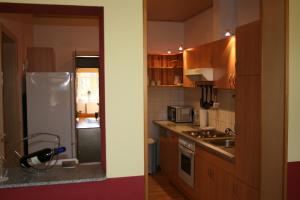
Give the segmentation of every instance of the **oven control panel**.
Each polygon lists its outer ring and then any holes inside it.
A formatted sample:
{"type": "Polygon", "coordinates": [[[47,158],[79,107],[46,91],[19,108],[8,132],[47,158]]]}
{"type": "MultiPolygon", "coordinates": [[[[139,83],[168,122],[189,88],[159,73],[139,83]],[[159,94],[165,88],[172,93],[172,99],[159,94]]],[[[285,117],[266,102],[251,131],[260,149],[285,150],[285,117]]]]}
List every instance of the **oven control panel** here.
{"type": "Polygon", "coordinates": [[[184,138],[179,138],[179,145],[180,145],[192,151],[195,151],[195,142],[192,141],[184,138]]]}

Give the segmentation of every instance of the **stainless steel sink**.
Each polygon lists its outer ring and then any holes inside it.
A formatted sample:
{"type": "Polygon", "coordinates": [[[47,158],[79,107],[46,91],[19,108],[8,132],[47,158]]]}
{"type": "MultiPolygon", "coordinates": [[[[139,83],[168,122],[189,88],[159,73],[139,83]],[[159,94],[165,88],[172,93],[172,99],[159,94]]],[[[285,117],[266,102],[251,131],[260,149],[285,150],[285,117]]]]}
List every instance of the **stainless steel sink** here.
{"type": "Polygon", "coordinates": [[[207,141],[208,143],[218,146],[226,148],[231,148],[235,146],[235,140],[231,139],[217,139],[213,140],[207,141]]]}

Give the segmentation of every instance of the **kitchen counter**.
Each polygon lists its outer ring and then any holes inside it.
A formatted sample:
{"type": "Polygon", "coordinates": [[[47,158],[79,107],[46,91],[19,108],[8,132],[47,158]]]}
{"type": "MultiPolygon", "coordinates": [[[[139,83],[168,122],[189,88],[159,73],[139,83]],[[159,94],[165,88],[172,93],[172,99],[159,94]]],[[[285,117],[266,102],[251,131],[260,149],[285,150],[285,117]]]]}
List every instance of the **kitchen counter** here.
{"type": "Polygon", "coordinates": [[[74,183],[89,182],[100,181],[106,179],[105,173],[99,164],[93,164],[89,165],[78,165],[74,168],[62,168],[61,166],[57,166],[53,168],[46,171],[42,171],[38,173],[30,169],[23,169],[19,167],[15,168],[8,168],[8,175],[9,179],[4,182],[0,182],[0,188],[12,188],[21,187],[38,186],[60,184],[67,184],[74,183]]]}
{"type": "Polygon", "coordinates": [[[177,134],[182,137],[187,138],[193,141],[200,147],[207,151],[212,153],[222,158],[231,162],[234,162],[234,148],[225,148],[213,145],[207,142],[212,139],[211,138],[207,138],[197,139],[193,137],[183,133],[183,131],[195,131],[199,130],[199,126],[192,125],[191,123],[175,123],[170,121],[164,120],[154,120],[153,122],[161,127],[170,131],[177,134]]]}
{"type": "Polygon", "coordinates": [[[77,129],[90,128],[99,128],[100,126],[100,122],[99,117],[96,121],[96,118],[78,118],[80,119],[76,121],[76,127],[77,129]]]}

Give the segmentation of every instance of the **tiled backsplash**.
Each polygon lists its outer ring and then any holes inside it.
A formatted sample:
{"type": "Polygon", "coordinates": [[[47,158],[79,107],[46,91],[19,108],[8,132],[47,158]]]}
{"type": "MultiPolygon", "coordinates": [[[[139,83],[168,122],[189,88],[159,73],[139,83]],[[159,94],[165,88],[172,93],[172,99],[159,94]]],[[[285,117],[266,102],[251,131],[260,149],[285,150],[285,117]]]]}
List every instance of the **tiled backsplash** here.
{"type": "Polygon", "coordinates": [[[209,119],[208,120],[209,126],[216,127],[217,130],[221,131],[225,131],[226,128],[230,128],[233,130],[234,130],[235,122],[235,113],[234,111],[230,111],[218,109],[210,109],[208,112],[209,119]]]}
{"type": "MultiPolygon", "coordinates": [[[[208,112],[208,125],[211,126],[216,127],[217,130],[223,131],[227,128],[232,128],[230,129],[234,130],[235,118],[235,101],[234,97],[235,95],[235,91],[233,90],[226,90],[218,89],[217,92],[217,100],[220,104],[220,107],[217,109],[209,109],[208,112]]],[[[201,108],[200,107],[200,103],[201,93],[200,88],[187,88],[185,89],[184,90],[184,104],[193,106],[196,109],[203,109],[201,108]]]]}
{"type": "MultiPolygon", "coordinates": [[[[153,120],[159,120],[157,119],[166,120],[167,118],[167,105],[191,105],[196,109],[200,109],[200,103],[201,93],[200,88],[178,88],[148,87],[148,113],[149,137],[158,138],[159,134],[159,130],[157,126],[152,123],[153,120]]],[[[220,104],[220,108],[216,109],[212,109],[208,110],[208,125],[211,126],[216,127],[216,130],[223,131],[227,128],[234,130],[235,122],[235,98],[234,100],[235,91],[231,90],[224,90],[218,89],[217,94],[217,100],[220,104]]]]}
{"type": "Polygon", "coordinates": [[[170,105],[184,105],[184,89],[182,88],[170,87],[149,87],[148,90],[148,123],[149,137],[158,138],[159,131],[157,126],[152,123],[153,120],[166,120],[167,118],[167,106],[170,105]]]}

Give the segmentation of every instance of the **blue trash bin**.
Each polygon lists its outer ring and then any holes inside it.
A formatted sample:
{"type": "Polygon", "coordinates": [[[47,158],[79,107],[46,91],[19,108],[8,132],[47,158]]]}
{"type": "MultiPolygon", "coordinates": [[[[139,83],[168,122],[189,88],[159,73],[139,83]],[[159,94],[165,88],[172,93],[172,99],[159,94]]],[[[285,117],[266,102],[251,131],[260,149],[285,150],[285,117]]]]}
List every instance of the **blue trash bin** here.
{"type": "Polygon", "coordinates": [[[156,141],[152,138],[148,138],[148,173],[150,174],[154,174],[156,172],[157,166],[157,145],[156,141]]]}

